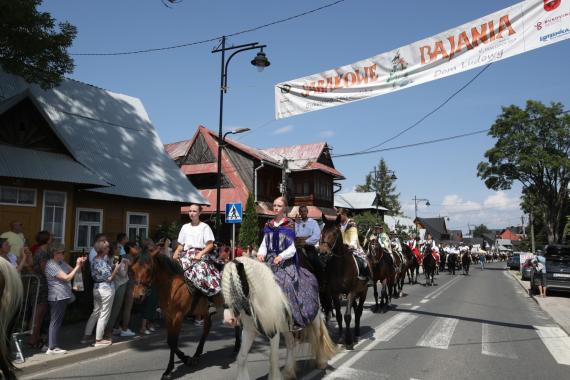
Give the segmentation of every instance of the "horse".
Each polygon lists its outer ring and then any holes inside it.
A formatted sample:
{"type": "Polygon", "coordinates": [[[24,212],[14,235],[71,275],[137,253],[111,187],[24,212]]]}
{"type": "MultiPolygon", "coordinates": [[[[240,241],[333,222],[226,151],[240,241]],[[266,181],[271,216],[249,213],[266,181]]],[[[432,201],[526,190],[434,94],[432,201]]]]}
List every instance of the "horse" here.
{"type": "MultiPolygon", "coordinates": [[[[181,266],[164,254],[159,253],[158,248],[148,252],[142,253],[136,256],[130,269],[134,280],[133,295],[134,300],[139,302],[143,300],[150,291],[153,284],[157,288],[159,295],[160,307],[165,319],[167,327],[167,342],[170,349],[170,355],[167,367],[162,376],[162,380],[171,380],[171,373],[174,367],[174,353],[185,364],[189,366],[196,363],[203,352],[204,345],[212,324],[211,316],[208,312],[208,301],[206,296],[192,286],[187,284],[184,276],[184,272],[181,266]],[[183,320],[187,314],[202,316],[204,320],[204,324],[201,337],[197,348],[192,358],[184,354],[178,347],[178,342],[183,320]]],[[[220,306],[224,304],[223,296],[219,294],[212,298],[215,305],[220,306]]],[[[236,334],[235,353],[239,349],[240,341],[236,334]]]]}
{"type": "Polygon", "coordinates": [[[463,272],[464,275],[469,275],[469,269],[471,261],[471,259],[470,255],[468,251],[466,251],[462,254],[461,259],[461,260],[463,272]]]}
{"type": "Polygon", "coordinates": [[[452,253],[447,256],[447,263],[450,276],[451,275],[455,275],[456,265],[457,259],[457,255],[453,253],[452,253]]]}
{"type": "Polygon", "coordinates": [[[426,282],[426,286],[433,286],[436,266],[437,264],[435,258],[433,257],[432,250],[430,246],[426,244],[423,251],[424,255],[423,260],[423,269],[425,276],[426,282]]]}
{"type": "Polygon", "coordinates": [[[416,256],[408,245],[403,245],[402,250],[408,264],[406,272],[407,272],[409,284],[417,284],[417,279],[419,275],[419,268],[420,266],[416,256]]]}
{"type": "MultiPolygon", "coordinates": [[[[290,330],[292,322],[292,315],[287,298],[277,283],[271,270],[267,265],[246,257],[240,257],[226,264],[222,277],[222,291],[228,307],[224,311],[224,321],[233,326],[237,326],[239,320],[243,329],[243,341],[237,357],[239,380],[246,380],[250,378],[247,368],[247,356],[257,335],[264,335],[270,339],[270,368],[269,379],[295,378],[295,354],[296,338],[290,330]],[[281,333],[284,337],[287,349],[286,365],[282,375],[279,371],[279,342],[281,333]]],[[[337,348],[331,339],[325,324],[318,312],[313,321],[298,334],[298,341],[308,341],[315,357],[318,369],[325,369],[328,361],[336,354],[337,348]]]]}
{"type": "Polygon", "coordinates": [[[395,282],[392,288],[392,296],[395,298],[399,298],[402,294],[404,284],[407,271],[409,264],[405,257],[394,252],[393,256],[395,261],[395,266],[400,269],[395,273],[395,282]]]}
{"type": "Polygon", "coordinates": [[[16,378],[13,372],[13,367],[11,359],[10,344],[11,334],[22,305],[23,299],[23,287],[22,282],[15,268],[6,260],[0,257],[0,371],[6,380],[10,380],[16,378]]]}
{"type": "Polygon", "coordinates": [[[392,291],[396,278],[396,274],[393,266],[386,261],[386,256],[390,254],[383,249],[377,239],[373,239],[369,242],[367,256],[371,266],[375,303],[375,307],[374,311],[382,310],[391,303],[392,291]],[[377,283],[380,282],[382,286],[380,304],[378,304],[378,296],[377,283]]]}
{"type": "Polygon", "coordinates": [[[354,336],[358,338],[360,334],[360,321],[368,289],[368,279],[359,279],[356,260],[348,245],[344,244],[338,218],[337,221],[331,222],[327,221],[322,229],[319,246],[319,251],[325,263],[326,283],[326,287],[325,291],[327,295],[332,301],[339,330],[339,337],[343,337],[343,317],[345,322],[344,341],[345,347],[350,350],[354,348],[354,338],[350,329],[350,325],[352,317],[351,308],[353,308],[355,316],[354,336]],[[343,294],[347,296],[347,304],[344,315],[341,314],[341,307],[340,296],[343,294]]]}

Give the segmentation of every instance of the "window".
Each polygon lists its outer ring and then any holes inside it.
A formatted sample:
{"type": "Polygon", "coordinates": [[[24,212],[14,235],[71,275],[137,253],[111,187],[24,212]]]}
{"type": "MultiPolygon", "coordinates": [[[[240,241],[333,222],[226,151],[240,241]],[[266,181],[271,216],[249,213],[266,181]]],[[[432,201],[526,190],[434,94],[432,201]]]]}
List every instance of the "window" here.
{"type": "Polygon", "coordinates": [[[296,182],[295,185],[295,195],[300,196],[310,195],[310,186],[309,182],[305,182],[307,181],[303,182],[296,182]]]}
{"type": "Polygon", "coordinates": [[[54,242],[63,243],[65,235],[65,214],[67,194],[65,192],[49,191],[44,191],[43,207],[42,228],[44,230],[50,231],[52,233],[54,242]]]}
{"type": "Polygon", "coordinates": [[[74,245],[76,250],[83,249],[89,249],[89,248],[93,242],[95,236],[102,231],[102,219],[103,210],[97,209],[78,208],[76,211],[75,243],[74,245]]]}
{"type": "Polygon", "coordinates": [[[29,206],[36,207],[36,190],[34,189],[0,186],[0,204],[20,206],[29,206]]]}
{"type": "Polygon", "coordinates": [[[127,212],[127,223],[126,230],[130,241],[139,241],[139,239],[146,239],[148,236],[149,214],[147,213],[127,212]]]}

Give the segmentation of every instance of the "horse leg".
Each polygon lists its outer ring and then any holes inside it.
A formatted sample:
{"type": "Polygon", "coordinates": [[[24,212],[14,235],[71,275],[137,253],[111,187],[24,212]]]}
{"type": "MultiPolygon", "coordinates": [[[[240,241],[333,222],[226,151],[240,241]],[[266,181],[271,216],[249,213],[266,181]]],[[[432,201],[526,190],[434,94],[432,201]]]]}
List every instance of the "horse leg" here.
{"type": "Polygon", "coordinates": [[[285,332],[284,335],[287,351],[286,365],[282,373],[283,379],[292,379],[296,378],[296,374],[295,367],[296,363],[295,358],[295,339],[292,333],[288,332],[285,332]]]}
{"type": "Polygon", "coordinates": [[[335,315],[337,322],[337,323],[339,330],[339,340],[342,340],[343,334],[343,324],[342,320],[341,307],[339,295],[338,294],[334,296],[333,301],[334,306],[335,310],[335,315]]]}
{"type": "Polygon", "coordinates": [[[354,333],[357,339],[360,335],[360,322],[363,311],[364,304],[366,297],[366,293],[365,291],[364,295],[361,295],[358,300],[358,304],[355,310],[355,328],[354,333]]]}
{"type": "Polygon", "coordinates": [[[378,297],[377,281],[374,281],[373,284],[373,290],[374,294],[375,304],[374,312],[376,312],[379,310],[378,297]]]}
{"type": "Polygon", "coordinates": [[[234,350],[234,354],[237,354],[239,351],[241,347],[241,338],[242,330],[241,326],[236,326],[235,328],[234,326],[235,339],[234,350]]]}
{"type": "Polygon", "coordinates": [[[345,345],[348,350],[352,350],[354,347],[353,337],[350,329],[351,317],[352,317],[351,312],[352,307],[351,307],[354,297],[353,292],[349,292],[347,296],[347,304],[344,315],[345,329],[345,345]]]}
{"type": "Polygon", "coordinates": [[[192,364],[196,364],[199,360],[200,357],[203,352],[204,345],[207,337],[209,334],[212,322],[210,313],[208,315],[204,317],[204,323],[202,331],[202,333],[198,346],[194,355],[192,359],[192,364]]]}
{"type": "Polygon", "coordinates": [[[182,313],[176,313],[173,320],[168,320],[167,333],[167,342],[170,349],[170,355],[168,364],[166,369],[162,376],[162,380],[171,380],[171,373],[174,367],[174,354],[176,354],[180,360],[182,360],[185,364],[189,364],[189,357],[185,355],[182,351],[178,349],[178,339],[180,334],[182,318],[182,313]]]}
{"type": "Polygon", "coordinates": [[[268,378],[273,380],[282,379],[281,375],[279,363],[279,349],[280,333],[276,333],[270,340],[270,370],[268,378]]]}
{"type": "Polygon", "coordinates": [[[253,325],[244,320],[246,319],[242,317],[242,324],[243,322],[241,345],[238,355],[237,354],[238,373],[237,380],[250,380],[249,373],[247,367],[247,360],[248,354],[255,339],[257,335],[257,333],[253,325]]]}

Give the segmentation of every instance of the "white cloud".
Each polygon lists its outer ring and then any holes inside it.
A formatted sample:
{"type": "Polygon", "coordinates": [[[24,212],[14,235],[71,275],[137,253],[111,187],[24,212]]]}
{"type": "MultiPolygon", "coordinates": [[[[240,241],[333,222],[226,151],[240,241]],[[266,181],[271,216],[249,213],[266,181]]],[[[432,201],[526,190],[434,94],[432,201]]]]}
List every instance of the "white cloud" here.
{"type": "Polygon", "coordinates": [[[332,137],[336,135],[336,132],[332,130],[324,130],[319,132],[320,136],[324,138],[328,138],[332,137]]]}
{"type": "Polygon", "coordinates": [[[442,205],[442,209],[446,212],[452,213],[457,212],[477,211],[481,209],[481,205],[477,202],[471,201],[464,201],[462,198],[455,194],[450,195],[446,195],[443,200],[442,205]]]}
{"type": "Polygon", "coordinates": [[[276,135],[284,134],[292,132],[294,128],[292,125],[287,125],[285,126],[274,130],[273,134],[276,135]]]}
{"type": "Polygon", "coordinates": [[[510,209],[514,209],[519,208],[519,203],[520,205],[519,199],[515,197],[511,198],[508,197],[507,193],[502,191],[498,191],[497,193],[486,198],[483,204],[485,208],[510,209]]]}

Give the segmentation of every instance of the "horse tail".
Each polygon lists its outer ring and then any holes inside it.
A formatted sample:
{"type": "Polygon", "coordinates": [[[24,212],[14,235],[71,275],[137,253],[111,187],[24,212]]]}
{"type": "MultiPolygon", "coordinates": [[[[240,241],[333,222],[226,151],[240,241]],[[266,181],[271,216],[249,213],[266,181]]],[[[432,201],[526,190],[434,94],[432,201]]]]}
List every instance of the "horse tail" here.
{"type": "MultiPolygon", "coordinates": [[[[6,260],[0,258],[0,361],[1,367],[10,369],[12,366],[10,348],[10,334],[15,323],[16,317],[20,311],[23,297],[23,287],[22,282],[15,268],[6,260]]],[[[10,374],[4,374],[8,379],[10,374]]]]}
{"type": "Polygon", "coordinates": [[[252,317],[257,328],[260,332],[270,337],[288,330],[292,320],[292,314],[287,299],[275,279],[273,273],[266,265],[246,257],[239,257],[226,265],[222,277],[222,287],[225,301],[231,308],[240,312],[244,312],[252,317]]]}
{"type": "Polygon", "coordinates": [[[318,368],[326,368],[328,360],[334,357],[339,351],[338,347],[331,338],[325,323],[319,313],[317,316],[302,332],[301,341],[305,340],[309,342],[312,352],[316,359],[318,368]]]}

